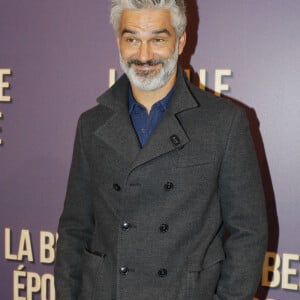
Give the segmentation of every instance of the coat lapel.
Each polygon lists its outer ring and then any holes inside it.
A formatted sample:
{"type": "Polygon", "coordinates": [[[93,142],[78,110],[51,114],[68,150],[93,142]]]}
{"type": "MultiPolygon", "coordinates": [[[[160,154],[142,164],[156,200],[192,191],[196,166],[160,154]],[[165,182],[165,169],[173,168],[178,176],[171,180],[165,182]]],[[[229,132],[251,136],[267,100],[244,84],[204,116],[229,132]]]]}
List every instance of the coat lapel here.
{"type": "Polygon", "coordinates": [[[128,79],[123,75],[116,83],[115,85],[104,94],[97,99],[100,104],[105,106],[109,109],[105,116],[106,121],[95,131],[95,135],[119,154],[126,160],[131,163],[134,161],[141,149],[134,129],[132,125],[128,111],[128,79]]]}

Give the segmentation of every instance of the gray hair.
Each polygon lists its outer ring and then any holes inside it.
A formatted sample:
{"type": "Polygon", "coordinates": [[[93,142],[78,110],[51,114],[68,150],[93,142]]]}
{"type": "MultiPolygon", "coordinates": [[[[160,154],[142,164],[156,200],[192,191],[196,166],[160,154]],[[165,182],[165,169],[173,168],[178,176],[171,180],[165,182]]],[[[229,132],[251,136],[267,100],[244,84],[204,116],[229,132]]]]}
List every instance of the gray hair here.
{"type": "Polygon", "coordinates": [[[121,14],[124,9],[130,9],[134,10],[152,8],[162,9],[166,9],[170,10],[173,25],[179,38],[185,30],[187,22],[186,12],[186,8],[184,0],[112,0],[110,20],[116,33],[119,31],[120,21],[121,14]]]}

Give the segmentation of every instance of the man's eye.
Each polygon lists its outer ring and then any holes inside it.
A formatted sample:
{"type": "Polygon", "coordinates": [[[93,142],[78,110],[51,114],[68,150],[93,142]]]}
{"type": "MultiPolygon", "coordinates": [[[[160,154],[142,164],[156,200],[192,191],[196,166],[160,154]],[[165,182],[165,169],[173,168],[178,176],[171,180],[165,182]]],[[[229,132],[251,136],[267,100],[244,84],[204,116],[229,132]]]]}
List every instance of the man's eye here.
{"type": "Polygon", "coordinates": [[[154,42],[157,43],[163,43],[164,41],[165,40],[161,38],[158,38],[154,39],[154,42]]]}
{"type": "Polygon", "coordinates": [[[132,38],[127,38],[126,40],[127,42],[133,44],[131,43],[135,43],[138,41],[136,39],[132,38]]]}

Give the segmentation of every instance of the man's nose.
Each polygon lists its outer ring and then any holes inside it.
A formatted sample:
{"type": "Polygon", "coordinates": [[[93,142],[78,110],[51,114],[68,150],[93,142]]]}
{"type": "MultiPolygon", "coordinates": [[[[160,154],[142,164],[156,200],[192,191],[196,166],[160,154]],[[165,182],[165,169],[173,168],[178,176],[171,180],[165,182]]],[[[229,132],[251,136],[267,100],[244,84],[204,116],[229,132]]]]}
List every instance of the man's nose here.
{"type": "Polygon", "coordinates": [[[139,55],[138,59],[143,62],[146,62],[150,60],[151,58],[152,60],[152,51],[150,45],[147,44],[149,43],[143,42],[145,43],[141,43],[139,50],[138,57],[139,55]]]}

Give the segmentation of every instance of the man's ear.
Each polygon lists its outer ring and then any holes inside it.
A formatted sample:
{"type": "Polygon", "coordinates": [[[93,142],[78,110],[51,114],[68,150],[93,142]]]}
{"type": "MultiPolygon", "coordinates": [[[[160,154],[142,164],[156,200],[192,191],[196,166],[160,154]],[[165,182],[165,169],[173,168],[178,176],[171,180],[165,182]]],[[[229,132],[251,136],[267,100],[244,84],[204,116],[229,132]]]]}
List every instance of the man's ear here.
{"type": "Polygon", "coordinates": [[[180,37],[178,43],[178,51],[179,55],[182,54],[183,51],[186,44],[186,32],[184,32],[180,37]]]}

